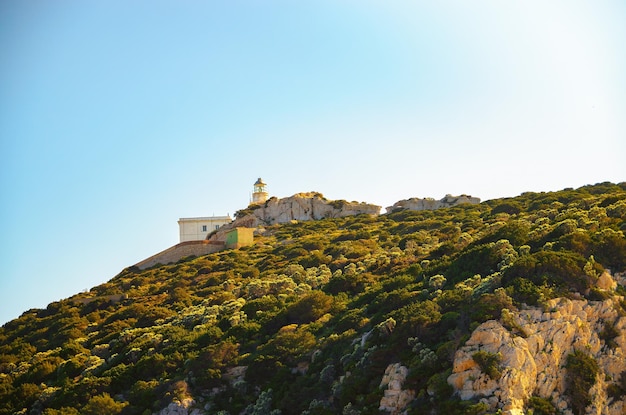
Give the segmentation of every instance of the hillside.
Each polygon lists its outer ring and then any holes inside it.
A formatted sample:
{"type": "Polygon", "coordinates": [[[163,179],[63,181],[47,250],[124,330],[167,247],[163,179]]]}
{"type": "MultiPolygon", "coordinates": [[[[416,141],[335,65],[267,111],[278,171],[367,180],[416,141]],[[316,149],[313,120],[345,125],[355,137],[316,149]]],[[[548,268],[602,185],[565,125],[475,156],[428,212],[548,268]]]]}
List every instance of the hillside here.
{"type": "Polygon", "coordinates": [[[525,193],[517,197],[434,210],[396,212],[381,216],[363,215],[266,226],[254,246],[211,254],[149,269],[128,268],[90,293],[50,304],[46,309],[32,309],[0,328],[0,414],[160,414],[281,415],[434,414],[622,414],[626,409],[626,275],[626,183],[606,183],[549,193],[525,193]]]}

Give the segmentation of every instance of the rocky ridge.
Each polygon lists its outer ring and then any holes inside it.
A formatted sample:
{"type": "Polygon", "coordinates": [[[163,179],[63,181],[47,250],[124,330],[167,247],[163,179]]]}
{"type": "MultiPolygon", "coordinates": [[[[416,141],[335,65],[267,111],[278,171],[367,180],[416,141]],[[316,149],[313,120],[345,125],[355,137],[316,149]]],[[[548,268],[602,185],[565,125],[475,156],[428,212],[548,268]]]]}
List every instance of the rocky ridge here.
{"type": "MultiPolygon", "coordinates": [[[[216,233],[209,235],[208,239],[212,241],[223,241],[227,231],[236,227],[256,227],[264,225],[270,225],[295,221],[307,221],[328,218],[336,218],[364,214],[376,216],[380,214],[381,207],[363,202],[348,202],[344,200],[327,200],[320,192],[304,192],[282,199],[274,197],[259,205],[253,205],[239,212],[237,218],[231,223],[220,228],[216,233]]],[[[479,198],[466,195],[454,196],[448,194],[444,198],[437,200],[430,198],[412,198],[396,202],[393,206],[386,208],[387,213],[403,210],[431,210],[450,207],[465,203],[474,204],[481,203],[479,198]]]]}
{"type": "Polygon", "coordinates": [[[165,408],[154,414],[157,415],[202,415],[205,413],[199,409],[192,407],[195,405],[195,401],[191,398],[187,398],[180,401],[176,401],[171,403],[165,408]]]}
{"type": "Polygon", "coordinates": [[[448,380],[462,400],[479,399],[493,410],[500,410],[509,415],[522,415],[531,396],[537,396],[551,401],[557,409],[566,415],[572,414],[571,402],[567,394],[567,357],[577,349],[591,356],[598,364],[600,372],[590,393],[593,402],[585,410],[585,414],[623,414],[626,409],[625,400],[615,400],[607,395],[607,386],[618,381],[626,368],[626,318],[618,313],[623,296],[600,301],[574,300],[562,298],[553,299],[547,302],[545,309],[531,307],[516,314],[504,309],[501,321],[490,320],[477,327],[465,345],[455,353],[453,372],[448,380]],[[501,377],[493,379],[483,372],[473,357],[478,350],[501,355],[501,377]],[[607,324],[612,325],[618,334],[609,345],[601,335],[607,324]]]}
{"type": "Polygon", "coordinates": [[[394,205],[386,208],[387,213],[391,213],[400,210],[413,210],[417,211],[426,210],[432,210],[449,207],[465,203],[472,204],[476,204],[480,203],[480,198],[474,197],[467,195],[454,196],[447,194],[444,198],[437,200],[430,198],[412,198],[396,202],[394,205]]]}
{"type": "Polygon", "coordinates": [[[380,214],[381,206],[361,202],[333,201],[327,200],[321,193],[315,192],[298,193],[290,197],[280,199],[272,197],[263,204],[253,205],[242,211],[232,223],[223,226],[215,233],[209,236],[209,240],[219,241],[224,239],[227,231],[236,227],[247,227],[254,228],[258,226],[285,223],[296,221],[305,221],[352,216],[361,214],[376,215],[380,214]]]}

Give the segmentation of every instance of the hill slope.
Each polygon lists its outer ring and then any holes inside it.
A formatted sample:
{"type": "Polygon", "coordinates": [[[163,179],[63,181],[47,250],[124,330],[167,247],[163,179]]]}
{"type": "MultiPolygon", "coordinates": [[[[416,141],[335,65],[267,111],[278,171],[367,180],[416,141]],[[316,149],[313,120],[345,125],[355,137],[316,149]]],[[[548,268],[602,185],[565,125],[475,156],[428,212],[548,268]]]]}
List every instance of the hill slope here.
{"type": "Polygon", "coordinates": [[[391,413],[495,413],[498,409],[513,415],[532,408],[535,414],[568,413],[619,413],[624,410],[626,330],[623,273],[626,269],[626,184],[601,184],[549,193],[526,193],[518,197],[431,211],[403,211],[376,217],[366,215],[269,226],[252,247],[181,260],[178,264],[143,270],[128,268],[107,283],[93,289],[91,298],[76,296],[27,313],[0,328],[0,414],[255,414],[379,414],[381,410],[391,413]]]}

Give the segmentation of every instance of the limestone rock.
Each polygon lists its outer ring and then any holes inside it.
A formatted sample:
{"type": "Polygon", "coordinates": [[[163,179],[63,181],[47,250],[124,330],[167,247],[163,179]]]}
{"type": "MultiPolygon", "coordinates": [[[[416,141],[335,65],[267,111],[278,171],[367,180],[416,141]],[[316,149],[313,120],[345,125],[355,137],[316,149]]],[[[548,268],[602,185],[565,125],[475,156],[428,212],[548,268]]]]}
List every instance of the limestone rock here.
{"type": "Polygon", "coordinates": [[[598,278],[596,282],[597,289],[598,288],[602,290],[608,290],[606,291],[615,290],[617,287],[617,282],[614,280],[609,272],[605,270],[598,278]]]}
{"type": "Polygon", "coordinates": [[[582,300],[554,299],[549,301],[546,307],[547,311],[537,308],[530,308],[515,315],[517,325],[523,327],[527,335],[524,339],[513,334],[497,321],[492,320],[479,325],[465,345],[456,352],[452,372],[447,381],[464,400],[481,398],[491,405],[492,410],[502,410],[506,415],[522,414],[530,397],[534,395],[551,400],[563,413],[572,413],[566,395],[566,361],[569,354],[576,350],[583,350],[593,356],[600,366],[601,373],[597,384],[592,389],[593,402],[587,409],[587,414],[622,414],[624,401],[616,402],[607,397],[606,389],[609,384],[618,380],[620,375],[626,368],[626,317],[619,317],[614,301],[621,301],[621,297],[598,302],[582,300]],[[495,380],[488,377],[471,358],[478,350],[501,354],[501,377],[495,380]],[[620,335],[614,339],[615,347],[609,347],[598,336],[606,323],[614,324],[620,335]]]}
{"type": "Polygon", "coordinates": [[[314,192],[296,194],[290,197],[280,199],[272,197],[263,204],[255,206],[244,217],[239,217],[230,224],[222,226],[215,234],[211,235],[210,240],[224,240],[226,232],[235,227],[256,227],[260,225],[270,225],[278,223],[288,223],[294,221],[306,221],[349,216],[362,214],[379,215],[382,207],[365,203],[327,200],[321,193],[314,192]]]}
{"type": "Polygon", "coordinates": [[[391,213],[400,210],[413,210],[417,211],[426,210],[433,210],[447,207],[451,207],[462,203],[476,204],[480,203],[480,199],[478,198],[466,195],[454,196],[449,194],[440,200],[436,200],[431,198],[412,198],[396,202],[394,205],[386,208],[387,213],[391,213]]]}
{"type": "Polygon", "coordinates": [[[380,401],[379,410],[388,412],[392,415],[396,415],[401,414],[406,407],[415,397],[415,391],[411,390],[403,390],[402,386],[408,374],[408,369],[399,363],[395,363],[389,365],[386,369],[380,384],[380,388],[386,387],[384,394],[380,401]]]}
{"type": "Polygon", "coordinates": [[[362,214],[379,215],[381,207],[379,206],[363,203],[339,201],[330,201],[325,199],[322,194],[315,192],[299,193],[293,196],[282,199],[272,198],[259,208],[253,211],[253,215],[257,217],[259,221],[266,224],[283,223],[289,222],[293,220],[304,221],[347,216],[362,214]]]}
{"type": "Polygon", "coordinates": [[[165,408],[154,414],[157,415],[204,415],[204,412],[199,409],[190,409],[195,404],[194,400],[190,398],[186,398],[181,401],[176,401],[171,403],[165,408]]]}

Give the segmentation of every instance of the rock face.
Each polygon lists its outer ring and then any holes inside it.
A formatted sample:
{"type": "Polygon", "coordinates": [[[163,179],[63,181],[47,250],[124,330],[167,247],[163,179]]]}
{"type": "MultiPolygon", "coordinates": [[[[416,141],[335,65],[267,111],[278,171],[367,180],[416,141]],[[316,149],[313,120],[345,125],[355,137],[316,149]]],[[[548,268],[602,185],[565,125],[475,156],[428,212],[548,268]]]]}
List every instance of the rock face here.
{"type": "Polygon", "coordinates": [[[479,399],[488,404],[492,410],[501,409],[505,415],[522,415],[526,404],[532,395],[551,400],[563,414],[572,414],[566,391],[567,356],[577,350],[581,350],[593,357],[600,367],[600,373],[591,393],[593,403],[586,408],[586,414],[623,414],[626,409],[625,400],[615,401],[606,395],[607,386],[618,381],[622,372],[626,371],[626,317],[618,315],[616,303],[620,298],[597,302],[589,302],[585,300],[554,299],[549,301],[545,311],[538,308],[523,310],[516,315],[508,313],[525,332],[525,338],[515,335],[496,320],[487,321],[477,328],[463,347],[456,352],[452,374],[448,379],[462,400],[479,399]],[[471,356],[479,350],[501,354],[501,378],[493,379],[483,372],[471,356]],[[614,325],[617,335],[608,346],[599,336],[605,328],[605,324],[614,325]]]}
{"type": "Polygon", "coordinates": [[[412,198],[405,200],[398,201],[392,206],[386,208],[387,213],[391,213],[400,210],[413,210],[417,211],[424,210],[433,210],[447,207],[451,207],[462,203],[476,204],[480,203],[480,199],[478,198],[466,195],[454,196],[449,194],[440,200],[436,200],[431,198],[412,198]]]}
{"type": "Polygon", "coordinates": [[[193,399],[189,398],[188,399],[184,399],[180,402],[173,402],[168,405],[168,407],[163,409],[154,415],[204,415],[204,412],[199,409],[191,409],[191,406],[195,403],[193,399]]]}
{"type": "Polygon", "coordinates": [[[379,410],[388,412],[392,415],[396,415],[401,414],[409,402],[415,398],[415,391],[411,390],[403,390],[402,386],[408,374],[408,368],[407,368],[399,363],[388,365],[380,385],[380,389],[386,387],[383,398],[381,400],[379,410]]]}
{"type": "Polygon", "coordinates": [[[610,291],[615,290],[617,287],[617,283],[613,278],[609,272],[605,270],[598,278],[595,284],[597,288],[602,289],[600,290],[610,291]]]}
{"type": "Polygon", "coordinates": [[[210,240],[223,240],[225,233],[234,227],[256,227],[260,225],[269,225],[294,221],[305,221],[349,216],[363,214],[376,215],[380,214],[381,206],[364,203],[340,201],[328,201],[321,193],[315,192],[308,193],[299,193],[283,199],[271,198],[264,203],[248,209],[249,213],[244,216],[238,218],[230,224],[222,226],[217,233],[210,236],[210,240]]]}
{"type": "Polygon", "coordinates": [[[304,221],[348,216],[362,214],[378,215],[382,207],[365,203],[326,200],[321,193],[313,192],[308,193],[299,193],[287,198],[280,199],[274,198],[269,199],[264,205],[253,211],[252,215],[256,217],[260,224],[265,224],[269,225],[277,223],[286,223],[293,220],[304,221]]]}

